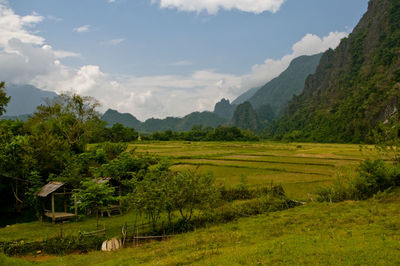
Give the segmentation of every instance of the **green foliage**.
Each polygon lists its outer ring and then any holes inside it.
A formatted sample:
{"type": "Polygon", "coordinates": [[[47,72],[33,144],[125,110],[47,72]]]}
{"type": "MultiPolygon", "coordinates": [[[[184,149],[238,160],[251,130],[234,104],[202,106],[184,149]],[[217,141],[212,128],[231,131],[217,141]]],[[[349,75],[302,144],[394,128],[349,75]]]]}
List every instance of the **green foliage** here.
{"type": "Polygon", "coordinates": [[[119,123],[115,123],[109,130],[108,128],[105,138],[110,141],[113,142],[132,142],[138,139],[138,132],[137,132],[132,128],[123,126],[123,125],[119,123]]]}
{"type": "Polygon", "coordinates": [[[257,141],[260,139],[249,130],[240,130],[238,127],[220,126],[214,129],[210,127],[205,127],[201,126],[194,126],[191,131],[183,132],[173,132],[170,130],[165,131],[164,133],[160,132],[155,132],[149,136],[143,139],[154,140],[166,141],[175,140],[198,141],[257,141]]]}
{"type": "Polygon", "coordinates": [[[307,79],[304,92],[291,100],[283,117],[269,128],[266,135],[281,139],[286,139],[298,141],[335,142],[368,143],[374,142],[373,132],[380,123],[390,119],[391,111],[399,108],[400,87],[398,83],[400,36],[400,27],[398,21],[400,6],[396,1],[377,1],[371,1],[368,11],[348,38],[343,40],[336,50],[329,50],[323,55],[316,73],[307,79]]]}
{"type": "Polygon", "coordinates": [[[89,181],[81,181],[81,188],[75,190],[77,199],[79,203],[78,207],[83,210],[90,209],[96,210],[97,216],[98,218],[98,213],[100,209],[106,210],[110,204],[114,203],[118,199],[114,195],[115,191],[114,187],[109,186],[108,181],[102,182],[95,180],[89,181]]]}
{"type": "Polygon", "coordinates": [[[257,116],[260,123],[261,128],[263,128],[270,124],[274,119],[275,117],[275,113],[270,104],[263,104],[255,110],[257,116]]]}
{"type": "Polygon", "coordinates": [[[174,204],[179,211],[182,217],[188,221],[190,221],[192,217],[194,209],[204,210],[208,210],[214,206],[218,198],[218,192],[216,188],[213,184],[214,180],[212,173],[201,174],[196,171],[187,170],[187,171],[178,173],[175,177],[174,183],[175,183],[176,190],[174,194],[174,204]]]}
{"type": "Polygon", "coordinates": [[[30,253],[34,254],[38,251],[46,254],[65,255],[77,251],[81,253],[89,252],[87,251],[92,250],[99,250],[104,239],[102,237],[94,236],[83,236],[81,235],[77,237],[71,236],[60,238],[50,238],[43,241],[28,242],[22,241],[24,240],[18,241],[8,242],[3,244],[3,251],[6,255],[11,256],[25,255],[30,253]]]}
{"type": "Polygon", "coordinates": [[[213,112],[223,118],[230,120],[232,119],[233,113],[236,107],[236,105],[230,104],[229,100],[222,98],[220,102],[216,103],[215,107],[213,112]]]}
{"type": "MultiPolygon", "coordinates": [[[[287,69],[276,78],[270,81],[262,87],[258,89],[256,93],[248,100],[252,105],[255,110],[262,108],[263,105],[270,105],[273,113],[279,116],[283,113],[285,107],[293,95],[299,95],[303,91],[306,78],[311,74],[314,74],[321,58],[322,54],[317,54],[310,56],[301,56],[293,60],[287,69]]],[[[257,113],[261,121],[266,120],[261,118],[258,112],[257,113]]]]}
{"type": "Polygon", "coordinates": [[[93,129],[97,124],[101,123],[99,113],[95,110],[99,105],[96,100],[90,97],[83,97],[76,94],[70,95],[63,94],[46,104],[46,105],[39,106],[33,117],[27,123],[33,134],[52,134],[59,139],[65,142],[75,152],[79,152],[84,150],[84,146],[88,143],[90,138],[93,133],[93,129]]]}
{"type": "Polygon", "coordinates": [[[10,100],[10,97],[7,97],[6,93],[2,90],[4,90],[5,83],[4,82],[0,82],[0,117],[6,110],[5,108],[10,100]]]}
{"type": "Polygon", "coordinates": [[[232,119],[232,125],[241,129],[245,129],[253,131],[257,131],[259,127],[259,121],[257,115],[252,106],[249,102],[245,102],[236,107],[232,119]]]}
{"type": "Polygon", "coordinates": [[[370,198],[379,192],[383,192],[399,184],[400,164],[387,165],[381,160],[366,160],[359,164],[357,176],[353,178],[341,179],[339,178],[335,180],[334,185],[330,187],[320,188],[317,191],[317,196],[319,201],[338,202],[346,200],[362,200],[370,198]]]}

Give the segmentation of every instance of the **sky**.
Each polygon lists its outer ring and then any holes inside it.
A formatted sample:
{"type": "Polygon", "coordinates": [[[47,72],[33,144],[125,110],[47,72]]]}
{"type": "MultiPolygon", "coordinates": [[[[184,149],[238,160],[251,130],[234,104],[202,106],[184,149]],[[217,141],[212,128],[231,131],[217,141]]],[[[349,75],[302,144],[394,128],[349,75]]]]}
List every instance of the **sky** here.
{"type": "Polygon", "coordinates": [[[122,112],[129,112],[141,120],[171,116],[183,116],[194,111],[212,110],[216,102],[223,98],[232,100],[250,88],[261,86],[284,71],[293,59],[299,56],[316,54],[337,46],[341,40],[350,33],[367,9],[369,0],[168,0],[0,0],[0,79],[7,83],[30,84],[42,89],[58,92],[71,92],[94,97],[101,103],[101,111],[112,108],[122,112]]]}

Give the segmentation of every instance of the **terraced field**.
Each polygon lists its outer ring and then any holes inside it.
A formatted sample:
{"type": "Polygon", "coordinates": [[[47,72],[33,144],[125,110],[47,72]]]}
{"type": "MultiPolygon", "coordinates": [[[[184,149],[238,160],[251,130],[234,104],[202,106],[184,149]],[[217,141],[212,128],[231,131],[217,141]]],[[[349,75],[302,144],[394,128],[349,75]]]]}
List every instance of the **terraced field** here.
{"type": "Polygon", "coordinates": [[[252,143],[244,142],[150,142],[130,145],[131,149],[135,148],[137,152],[155,154],[168,159],[174,164],[173,169],[179,170],[186,169],[199,169],[199,171],[210,171],[214,173],[217,183],[229,186],[237,184],[245,177],[248,183],[253,186],[272,182],[282,184],[290,197],[301,199],[307,199],[309,193],[313,191],[315,187],[330,184],[337,175],[343,174],[350,175],[361,160],[376,156],[372,146],[367,146],[340,144],[309,144],[299,143],[291,144],[285,143],[263,142],[252,143]]]}

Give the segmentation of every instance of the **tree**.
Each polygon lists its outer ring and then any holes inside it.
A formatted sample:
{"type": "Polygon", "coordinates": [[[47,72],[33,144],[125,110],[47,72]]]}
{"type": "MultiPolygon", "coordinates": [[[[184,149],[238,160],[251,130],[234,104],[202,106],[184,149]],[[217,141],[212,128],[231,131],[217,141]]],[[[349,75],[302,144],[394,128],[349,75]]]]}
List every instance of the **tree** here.
{"type": "Polygon", "coordinates": [[[132,195],[133,203],[136,209],[140,211],[145,213],[152,224],[154,230],[162,212],[165,210],[166,196],[165,192],[162,185],[162,179],[163,172],[156,169],[148,172],[142,177],[136,176],[136,189],[132,195]]]}
{"type": "Polygon", "coordinates": [[[115,188],[109,186],[108,181],[104,182],[100,182],[96,180],[89,181],[81,181],[81,188],[75,190],[77,199],[81,204],[78,205],[81,210],[91,209],[96,211],[96,216],[97,224],[98,226],[99,212],[100,210],[107,209],[109,205],[116,201],[118,199],[114,196],[115,188]]]}
{"type": "Polygon", "coordinates": [[[36,162],[32,148],[29,145],[28,136],[22,134],[22,122],[16,121],[2,120],[0,123],[0,194],[5,198],[5,202],[12,203],[7,200],[15,199],[15,204],[10,205],[15,207],[16,212],[20,213],[25,205],[28,194],[26,196],[27,187],[32,187],[31,181],[31,177],[36,175],[36,162]],[[10,191],[12,192],[10,196],[10,191]]]}
{"type": "Polygon", "coordinates": [[[212,173],[201,174],[196,171],[190,170],[185,171],[177,173],[173,181],[175,189],[174,192],[174,204],[179,211],[183,219],[190,221],[192,217],[194,209],[207,210],[211,208],[216,202],[218,198],[218,191],[214,185],[213,187],[214,179],[212,173]]]}
{"type": "Polygon", "coordinates": [[[93,97],[83,97],[76,94],[71,95],[63,94],[51,100],[48,100],[46,104],[38,107],[33,117],[29,119],[28,123],[33,133],[41,134],[45,131],[56,136],[61,140],[65,141],[72,151],[77,152],[83,151],[85,144],[87,144],[91,136],[96,133],[97,127],[101,123],[100,115],[95,109],[100,105],[93,97]]]}
{"type": "Polygon", "coordinates": [[[11,97],[7,97],[5,91],[4,93],[4,89],[5,83],[4,82],[0,82],[0,116],[4,113],[6,112],[5,108],[10,100],[11,97]]]}

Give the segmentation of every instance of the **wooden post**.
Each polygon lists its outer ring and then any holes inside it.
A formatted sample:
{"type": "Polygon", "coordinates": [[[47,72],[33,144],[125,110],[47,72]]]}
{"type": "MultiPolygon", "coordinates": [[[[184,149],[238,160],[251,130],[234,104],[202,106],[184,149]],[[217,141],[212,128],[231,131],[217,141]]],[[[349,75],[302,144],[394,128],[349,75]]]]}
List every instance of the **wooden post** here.
{"type": "Polygon", "coordinates": [[[136,246],[138,246],[138,238],[139,236],[138,231],[138,227],[135,229],[137,229],[136,240],[136,246]]]}
{"type": "Polygon", "coordinates": [[[52,215],[52,222],[54,225],[55,221],[55,208],[54,197],[54,193],[51,194],[51,195],[52,215]]]}
{"type": "Polygon", "coordinates": [[[106,237],[106,222],[104,220],[104,237],[106,237]]]}
{"type": "Polygon", "coordinates": [[[61,222],[60,225],[60,238],[64,237],[63,236],[63,222],[61,222]]]}
{"type": "Polygon", "coordinates": [[[75,221],[77,222],[78,213],[77,202],[77,198],[75,194],[73,195],[74,197],[74,201],[75,215],[75,221]]]}
{"type": "Polygon", "coordinates": [[[45,210],[46,209],[45,204],[43,199],[40,199],[41,203],[42,209],[40,220],[41,223],[43,223],[45,210]]]}
{"type": "Polygon", "coordinates": [[[64,196],[63,194],[64,200],[64,212],[67,213],[67,209],[66,196],[66,189],[64,185],[64,196]]]}

